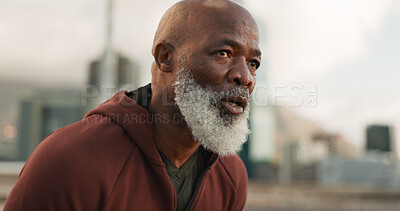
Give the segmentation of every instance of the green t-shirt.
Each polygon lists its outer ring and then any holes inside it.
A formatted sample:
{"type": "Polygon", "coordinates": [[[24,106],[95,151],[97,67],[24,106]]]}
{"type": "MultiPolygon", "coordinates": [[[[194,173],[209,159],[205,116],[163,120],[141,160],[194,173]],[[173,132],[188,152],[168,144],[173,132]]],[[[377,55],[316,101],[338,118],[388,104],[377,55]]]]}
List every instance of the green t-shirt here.
{"type": "Polygon", "coordinates": [[[181,167],[182,168],[177,168],[173,162],[171,161],[159,150],[162,159],[166,167],[166,170],[171,181],[175,189],[177,196],[177,211],[181,211],[185,210],[193,194],[195,187],[196,182],[200,173],[200,158],[201,148],[199,147],[188,159],[181,167]]]}

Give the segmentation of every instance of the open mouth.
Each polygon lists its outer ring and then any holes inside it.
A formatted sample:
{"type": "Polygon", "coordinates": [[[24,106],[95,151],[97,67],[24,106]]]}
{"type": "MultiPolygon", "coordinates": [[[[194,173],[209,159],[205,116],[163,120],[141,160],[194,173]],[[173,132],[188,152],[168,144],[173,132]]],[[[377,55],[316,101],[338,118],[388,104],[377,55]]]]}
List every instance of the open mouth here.
{"type": "Polygon", "coordinates": [[[247,105],[247,99],[244,97],[236,96],[232,96],[234,97],[228,97],[221,100],[220,105],[221,103],[222,108],[230,113],[235,114],[235,115],[242,114],[247,105]]]}

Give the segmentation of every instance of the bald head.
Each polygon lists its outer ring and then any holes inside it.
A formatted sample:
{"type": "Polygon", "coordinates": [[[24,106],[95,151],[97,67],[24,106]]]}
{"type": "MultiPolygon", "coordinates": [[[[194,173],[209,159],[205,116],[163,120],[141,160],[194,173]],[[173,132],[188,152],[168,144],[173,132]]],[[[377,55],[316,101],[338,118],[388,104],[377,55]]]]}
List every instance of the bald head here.
{"type": "Polygon", "coordinates": [[[229,22],[235,21],[239,24],[248,25],[257,28],[255,21],[248,11],[234,2],[227,0],[187,0],[179,2],[174,5],[165,13],[160,21],[157,31],[154,38],[152,53],[154,56],[156,47],[161,43],[168,44],[175,48],[179,48],[183,43],[196,36],[201,36],[201,31],[211,24],[229,22]]]}
{"type": "Polygon", "coordinates": [[[223,90],[222,86],[246,86],[252,92],[255,82],[255,71],[259,66],[261,58],[261,53],[258,46],[258,31],[256,23],[250,13],[245,9],[234,2],[227,0],[186,0],[173,5],[164,15],[159,24],[154,40],[152,51],[154,57],[154,61],[152,65],[152,81],[153,99],[154,103],[158,97],[162,99],[162,92],[157,90],[161,87],[166,87],[168,93],[168,98],[173,102],[174,92],[173,84],[177,81],[177,72],[184,69],[190,72],[196,81],[204,87],[209,86],[215,86],[215,91],[223,90]]]}

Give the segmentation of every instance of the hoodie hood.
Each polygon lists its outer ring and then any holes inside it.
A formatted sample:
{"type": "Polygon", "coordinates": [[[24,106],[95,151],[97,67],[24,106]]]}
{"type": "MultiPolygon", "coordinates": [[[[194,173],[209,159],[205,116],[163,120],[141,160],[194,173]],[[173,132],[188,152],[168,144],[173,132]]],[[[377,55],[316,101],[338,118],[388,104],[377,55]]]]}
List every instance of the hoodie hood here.
{"type": "Polygon", "coordinates": [[[124,129],[132,139],[132,140],[146,156],[147,158],[152,164],[165,167],[162,161],[152,137],[152,117],[148,110],[151,97],[151,83],[134,91],[129,92],[125,91],[121,91],[117,93],[111,98],[86,114],[84,118],[94,115],[102,115],[107,117],[116,124],[124,129]]]}

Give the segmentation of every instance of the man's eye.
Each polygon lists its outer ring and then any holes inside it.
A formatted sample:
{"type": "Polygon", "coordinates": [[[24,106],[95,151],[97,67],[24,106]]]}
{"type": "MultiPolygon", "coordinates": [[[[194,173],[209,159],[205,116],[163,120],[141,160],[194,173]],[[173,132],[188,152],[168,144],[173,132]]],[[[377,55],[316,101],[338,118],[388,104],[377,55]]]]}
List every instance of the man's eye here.
{"type": "Polygon", "coordinates": [[[218,51],[218,55],[222,57],[227,58],[229,57],[229,53],[225,50],[220,50],[222,51],[218,51]]]}
{"type": "Polygon", "coordinates": [[[259,65],[259,62],[257,61],[249,61],[249,63],[248,63],[251,68],[254,69],[258,69],[259,65]]]}

